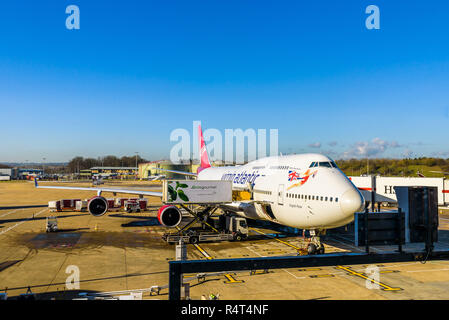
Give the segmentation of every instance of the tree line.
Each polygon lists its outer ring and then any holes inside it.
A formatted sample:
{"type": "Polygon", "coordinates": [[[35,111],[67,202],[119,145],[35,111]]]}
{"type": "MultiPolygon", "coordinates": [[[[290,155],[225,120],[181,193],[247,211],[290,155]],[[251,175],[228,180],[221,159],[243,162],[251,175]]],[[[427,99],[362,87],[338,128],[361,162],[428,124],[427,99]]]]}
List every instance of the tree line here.
{"type": "MultiPolygon", "coordinates": [[[[96,158],[84,158],[80,156],[75,157],[69,161],[66,167],[66,171],[72,173],[76,173],[82,170],[89,169],[93,167],[101,166],[108,167],[136,167],[136,156],[122,156],[121,158],[111,155],[107,156],[103,157],[95,159],[96,158]]],[[[137,164],[145,162],[149,161],[137,155],[137,164]]]]}
{"type": "Polygon", "coordinates": [[[365,174],[377,174],[387,176],[414,176],[418,175],[418,172],[427,176],[441,176],[443,173],[433,173],[429,171],[439,171],[449,173],[449,159],[421,157],[423,158],[416,158],[412,159],[408,158],[404,159],[360,159],[338,160],[335,162],[346,175],[355,176],[365,174]]]}

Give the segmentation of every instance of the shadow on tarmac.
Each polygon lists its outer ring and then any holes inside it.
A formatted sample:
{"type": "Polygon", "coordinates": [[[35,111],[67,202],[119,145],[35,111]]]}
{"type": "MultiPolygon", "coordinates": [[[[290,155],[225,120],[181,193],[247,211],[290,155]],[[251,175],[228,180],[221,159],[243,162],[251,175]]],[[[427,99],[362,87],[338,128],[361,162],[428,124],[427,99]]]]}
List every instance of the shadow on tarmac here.
{"type": "Polygon", "coordinates": [[[0,207],[0,210],[4,210],[17,209],[19,209],[34,208],[47,207],[49,206],[45,204],[46,205],[36,205],[20,206],[8,206],[0,207]]]}
{"type": "MultiPolygon", "coordinates": [[[[108,280],[125,278],[130,277],[136,277],[150,275],[160,274],[164,274],[164,273],[168,274],[168,270],[164,271],[159,271],[147,273],[138,273],[126,274],[118,276],[106,277],[96,278],[84,280],[80,280],[79,282],[81,283],[85,283],[97,281],[108,280]]],[[[15,287],[11,288],[6,288],[9,290],[22,290],[30,288],[38,288],[43,287],[63,285],[64,287],[66,284],[66,282],[59,282],[55,283],[49,283],[41,284],[30,286],[15,287]]],[[[89,292],[86,290],[82,290],[79,292],[89,292]]]]}
{"type": "MultiPolygon", "coordinates": [[[[12,219],[8,219],[0,220],[0,224],[18,222],[20,222],[32,220],[44,220],[47,218],[45,217],[27,217],[29,218],[12,219]]],[[[75,215],[71,215],[57,216],[57,219],[61,219],[71,217],[81,216],[84,214],[73,214],[75,215]]]]}

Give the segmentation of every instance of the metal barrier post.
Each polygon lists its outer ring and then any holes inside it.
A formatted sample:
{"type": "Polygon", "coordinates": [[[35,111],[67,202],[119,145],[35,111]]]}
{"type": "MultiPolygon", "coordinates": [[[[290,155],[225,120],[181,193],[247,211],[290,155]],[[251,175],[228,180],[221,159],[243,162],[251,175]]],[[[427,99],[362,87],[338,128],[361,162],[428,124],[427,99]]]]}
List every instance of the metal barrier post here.
{"type": "Polygon", "coordinates": [[[365,238],[365,247],[366,253],[369,253],[369,239],[368,232],[369,234],[368,223],[368,208],[365,208],[364,216],[364,220],[365,238]]]}
{"type": "Polygon", "coordinates": [[[430,207],[429,192],[429,188],[425,187],[424,188],[423,200],[424,204],[424,211],[425,225],[426,233],[425,248],[428,253],[433,251],[433,242],[431,228],[431,224],[432,222],[430,218],[430,207]]]}
{"type": "Polygon", "coordinates": [[[181,265],[179,264],[169,264],[169,300],[180,300],[181,298],[181,290],[182,280],[181,265]]]}
{"type": "Polygon", "coordinates": [[[398,214],[397,212],[398,220],[398,224],[397,222],[398,228],[398,250],[401,254],[402,252],[402,209],[400,208],[398,208],[398,214]]]}

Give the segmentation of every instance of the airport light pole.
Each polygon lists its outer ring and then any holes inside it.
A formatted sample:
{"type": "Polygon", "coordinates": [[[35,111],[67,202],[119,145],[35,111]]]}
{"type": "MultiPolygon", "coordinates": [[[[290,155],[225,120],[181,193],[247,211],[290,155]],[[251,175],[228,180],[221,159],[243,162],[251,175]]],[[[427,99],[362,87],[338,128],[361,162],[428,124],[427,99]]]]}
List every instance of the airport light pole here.
{"type": "Polygon", "coordinates": [[[137,181],[137,174],[138,170],[137,161],[137,157],[139,152],[135,152],[136,154],[136,167],[135,165],[136,169],[136,174],[135,178],[137,181]]]}
{"type": "Polygon", "coordinates": [[[42,170],[43,168],[42,177],[44,174],[44,165],[46,158],[43,158],[42,170]]]}

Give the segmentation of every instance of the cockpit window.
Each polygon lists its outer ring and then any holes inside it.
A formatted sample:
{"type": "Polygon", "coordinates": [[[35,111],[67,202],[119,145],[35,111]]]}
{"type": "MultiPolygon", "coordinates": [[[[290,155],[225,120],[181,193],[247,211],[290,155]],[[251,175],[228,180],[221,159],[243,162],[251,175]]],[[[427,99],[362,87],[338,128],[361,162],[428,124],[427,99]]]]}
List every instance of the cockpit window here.
{"type": "Polygon", "coordinates": [[[322,167],[326,167],[331,168],[332,166],[330,162],[319,162],[319,166],[322,167]]]}
{"type": "Polygon", "coordinates": [[[318,167],[318,166],[321,167],[334,168],[338,168],[338,167],[333,160],[329,162],[312,162],[309,167],[309,168],[318,167]]]}

